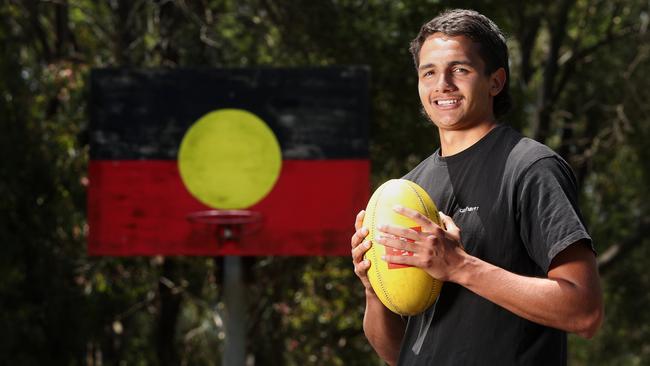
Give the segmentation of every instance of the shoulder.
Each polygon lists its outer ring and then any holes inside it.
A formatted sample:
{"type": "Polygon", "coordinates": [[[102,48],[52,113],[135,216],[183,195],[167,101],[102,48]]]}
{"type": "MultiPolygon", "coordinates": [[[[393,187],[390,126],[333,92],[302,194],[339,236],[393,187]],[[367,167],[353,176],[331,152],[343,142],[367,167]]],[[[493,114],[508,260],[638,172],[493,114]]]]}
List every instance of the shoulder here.
{"type": "Polygon", "coordinates": [[[521,194],[531,194],[535,196],[542,194],[550,194],[550,192],[564,192],[563,194],[569,197],[572,201],[576,199],[578,186],[576,177],[570,165],[558,154],[547,146],[529,138],[523,138],[513,150],[507,165],[509,165],[511,170],[511,176],[515,191],[521,194]]]}
{"type": "Polygon", "coordinates": [[[524,167],[529,166],[541,159],[551,157],[559,157],[559,155],[546,145],[527,137],[522,137],[513,148],[510,155],[509,160],[516,164],[523,165],[524,167]]]}
{"type": "Polygon", "coordinates": [[[409,172],[402,177],[402,179],[406,179],[417,183],[425,177],[430,175],[440,164],[438,160],[438,150],[422,161],[414,168],[409,172]]]}
{"type": "Polygon", "coordinates": [[[509,154],[506,165],[506,169],[518,177],[525,175],[530,171],[545,170],[554,167],[563,170],[571,170],[568,164],[562,157],[546,145],[529,138],[523,137],[518,141],[509,154]]]}

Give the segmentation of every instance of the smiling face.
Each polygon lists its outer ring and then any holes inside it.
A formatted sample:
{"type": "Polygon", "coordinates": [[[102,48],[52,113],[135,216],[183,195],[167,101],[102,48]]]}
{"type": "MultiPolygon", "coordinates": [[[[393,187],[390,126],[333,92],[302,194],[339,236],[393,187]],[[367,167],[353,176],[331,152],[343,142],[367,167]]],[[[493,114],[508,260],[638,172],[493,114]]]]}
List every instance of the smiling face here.
{"type": "Polygon", "coordinates": [[[465,36],[448,36],[441,33],[435,33],[426,39],[420,51],[418,74],[418,86],[420,98],[425,111],[429,117],[440,130],[464,130],[496,122],[493,111],[493,99],[502,89],[505,79],[505,71],[501,68],[490,75],[485,74],[485,64],[481,58],[479,52],[480,46],[465,36]]]}

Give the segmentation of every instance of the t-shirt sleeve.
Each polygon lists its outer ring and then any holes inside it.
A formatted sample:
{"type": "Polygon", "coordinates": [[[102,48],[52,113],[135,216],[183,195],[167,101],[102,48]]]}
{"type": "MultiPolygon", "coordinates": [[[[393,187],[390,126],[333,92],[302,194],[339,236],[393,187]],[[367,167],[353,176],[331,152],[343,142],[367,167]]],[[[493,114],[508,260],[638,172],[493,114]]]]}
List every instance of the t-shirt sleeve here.
{"type": "Polygon", "coordinates": [[[572,244],[584,238],[593,251],[593,246],[577,204],[577,186],[575,178],[571,169],[565,161],[555,156],[540,159],[532,164],[525,172],[519,185],[518,213],[521,238],[530,256],[546,273],[554,256],[572,244]]]}

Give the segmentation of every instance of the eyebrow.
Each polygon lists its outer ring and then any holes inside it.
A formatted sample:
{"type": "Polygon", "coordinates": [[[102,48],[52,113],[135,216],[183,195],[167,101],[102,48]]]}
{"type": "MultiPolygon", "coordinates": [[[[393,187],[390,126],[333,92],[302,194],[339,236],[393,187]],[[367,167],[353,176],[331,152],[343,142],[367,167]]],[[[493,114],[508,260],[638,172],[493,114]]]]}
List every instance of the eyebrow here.
{"type": "MultiPolygon", "coordinates": [[[[454,60],[456,61],[451,61],[447,63],[448,68],[449,67],[459,65],[466,65],[471,67],[475,67],[473,63],[471,61],[467,60],[454,60]]],[[[423,70],[433,68],[436,66],[432,63],[427,63],[429,64],[420,65],[417,70],[423,70]]]]}

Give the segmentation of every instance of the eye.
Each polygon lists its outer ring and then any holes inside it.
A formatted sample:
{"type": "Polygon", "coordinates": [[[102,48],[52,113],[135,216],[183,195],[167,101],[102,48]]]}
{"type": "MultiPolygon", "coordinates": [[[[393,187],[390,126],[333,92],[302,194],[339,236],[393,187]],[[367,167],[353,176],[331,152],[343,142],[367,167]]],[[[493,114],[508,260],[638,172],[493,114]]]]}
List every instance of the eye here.
{"type": "Polygon", "coordinates": [[[426,78],[430,77],[434,75],[434,72],[432,70],[428,70],[423,73],[422,74],[422,78],[426,78]]]}
{"type": "Polygon", "coordinates": [[[457,67],[452,70],[453,73],[462,74],[466,74],[470,71],[468,69],[461,67],[457,67]]]}

